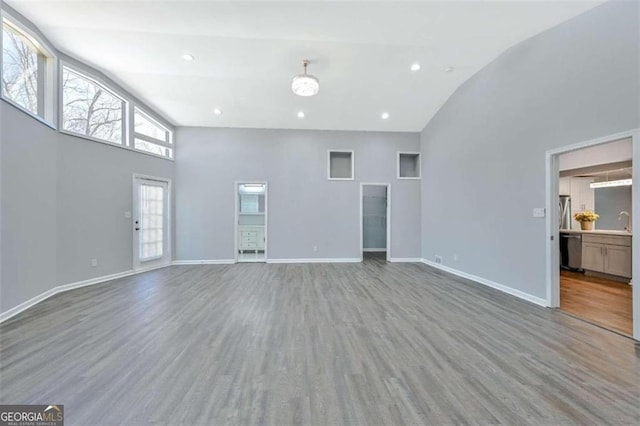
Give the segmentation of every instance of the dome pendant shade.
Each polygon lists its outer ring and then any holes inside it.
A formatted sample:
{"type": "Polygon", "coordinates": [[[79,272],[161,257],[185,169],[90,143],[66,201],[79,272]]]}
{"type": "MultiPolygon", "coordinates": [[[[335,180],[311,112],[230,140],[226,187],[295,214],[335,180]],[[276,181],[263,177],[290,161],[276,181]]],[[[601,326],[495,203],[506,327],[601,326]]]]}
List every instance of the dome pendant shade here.
{"type": "Polygon", "coordinates": [[[319,91],[319,80],[315,76],[307,74],[307,67],[310,61],[307,60],[303,61],[304,70],[304,74],[297,75],[293,78],[291,88],[296,95],[305,97],[312,96],[316,95],[319,91]]]}

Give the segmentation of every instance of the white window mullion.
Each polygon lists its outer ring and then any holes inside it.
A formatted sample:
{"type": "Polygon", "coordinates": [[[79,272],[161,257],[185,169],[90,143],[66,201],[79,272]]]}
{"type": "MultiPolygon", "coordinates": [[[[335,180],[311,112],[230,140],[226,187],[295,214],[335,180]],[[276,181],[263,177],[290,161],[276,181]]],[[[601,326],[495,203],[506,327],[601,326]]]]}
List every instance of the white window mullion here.
{"type": "Polygon", "coordinates": [[[169,148],[175,147],[171,144],[162,140],[147,136],[147,135],[142,134],[135,132],[134,133],[134,138],[142,140],[169,148]]]}

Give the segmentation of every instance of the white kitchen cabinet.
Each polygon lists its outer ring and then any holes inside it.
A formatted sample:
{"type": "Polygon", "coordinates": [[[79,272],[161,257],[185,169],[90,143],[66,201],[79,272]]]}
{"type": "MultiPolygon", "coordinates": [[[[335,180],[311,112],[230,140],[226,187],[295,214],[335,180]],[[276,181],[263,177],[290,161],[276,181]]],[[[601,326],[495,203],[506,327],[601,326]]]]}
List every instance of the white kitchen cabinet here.
{"type": "Polygon", "coordinates": [[[632,261],[631,236],[601,235],[584,233],[582,245],[582,268],[589,271],[600,272],[608,274],[627,278],[631,278],[632,274],[632,270],[631,265],[632,261]]]}
{"type": "MultiPolygon", "coordinates": [[[[569,178],[569,187],[570,191],[572,216],[575,213],[589,210],[593,211],[595,208],[595,195],[594,190],[590,187],[590,183],[594,180],[591,178],[569,178]]],[[[572,217],[572,225],[571,229],[581,229],[579,222],[574,220],[572,217]]]]}
{"type": "Polygon", "coordinates": [[[560,178],[559,183],[559,195],[571,195],[571,178],[560,178]]]}

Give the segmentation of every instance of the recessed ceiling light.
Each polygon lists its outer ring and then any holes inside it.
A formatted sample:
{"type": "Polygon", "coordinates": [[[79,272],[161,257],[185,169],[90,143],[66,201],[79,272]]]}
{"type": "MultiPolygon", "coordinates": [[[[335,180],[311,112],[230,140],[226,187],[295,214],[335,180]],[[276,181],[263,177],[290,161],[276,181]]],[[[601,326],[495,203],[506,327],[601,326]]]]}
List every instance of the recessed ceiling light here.
{"type": "Polygon", "coordinates": [[[418,63],[413,63],[410,68],[410,70],[414,72],[419,70],[421,69],[421,65],[418,63]]]}
{"type": "Polygon", "coordinates": [[[221,115],[222,115],[222,111],[218,108],[215,108],[213,111],[214,114],[218,116],[221,115]]]}
{"type": "Polygon", "coordinates": [[[389,114],[388,112],[384,112],[381,114],[381,118],[385,120],[389,118],[389,114]]]}
{"type": "Polygon", "coordinates": [[[445,72],[450,73],[454,71],[454,67],[450,66],[446,68],[445,67],[445,72]]]}
{"type": "Polygon", "coordinates": [[[186,61],[192,61],[196,58],[191,54],[185,53],[187,54],[183,54],[182,58],[186,61]]]}
{"type": "Polygon", "coordinates": [[[299,118],[303,118],[305,117],[305,113],[303,111],[299,111],[297,114],[298,119],[299,118]]]}

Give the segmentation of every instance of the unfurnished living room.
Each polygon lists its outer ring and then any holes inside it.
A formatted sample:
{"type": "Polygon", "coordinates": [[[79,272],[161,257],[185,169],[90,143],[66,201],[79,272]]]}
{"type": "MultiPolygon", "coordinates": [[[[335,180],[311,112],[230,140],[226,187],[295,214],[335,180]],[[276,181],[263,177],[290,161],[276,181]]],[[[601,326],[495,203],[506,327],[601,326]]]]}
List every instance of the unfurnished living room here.
{"type": "Polygon", "coordinates": [[[2,35],[0,134],[0,425],[526,425],[640,425],[640,292],[635,292],[640,259],[634,224],[640,223],[640,186],[634,184],[640,162],[640,2],[634,1],[142,1],[47,1],[0,0],[2,35]]]}

